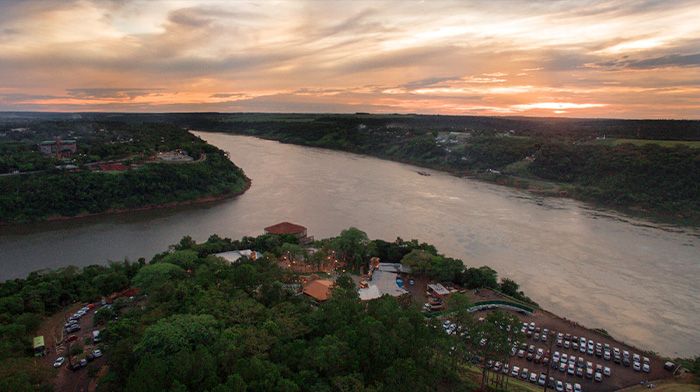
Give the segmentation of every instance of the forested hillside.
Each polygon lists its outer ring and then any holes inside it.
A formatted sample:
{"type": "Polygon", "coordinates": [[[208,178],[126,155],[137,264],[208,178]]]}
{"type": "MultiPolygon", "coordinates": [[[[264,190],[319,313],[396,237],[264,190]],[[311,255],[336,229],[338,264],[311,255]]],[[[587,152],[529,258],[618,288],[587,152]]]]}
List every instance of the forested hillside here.
{"type": "MultiPolygon", "coordinates": [[[[474,391],[476,382],[463,371],[471,359],[491,348],[480,343],[483,337],[505,342],[502,349],[510,351],[510,344],[495,326],[512,322],[514,334],[521,323],[514,317],[494,313],[481,323],[471,322],[465,299],[455,294],[466,326],[470,322],[471,335],[451,336],[442,332],[441,321],[426,318],[412,299],[387,297],[362,303],[349,275],[339,274],[330,300],[319,304],[294,289],[299,277],[278,264],[278,258],[298,245],[295,237],[267,235],[233,240],[212,235],[205,243],[196,244],[189,236],[148,262],[142,259],[135,263],[121,262],[104,266],[72,267],[33,273],[26,278],[0,283],[0,329],[4,356],[0,360],[0,391],[50,390],[55,373],[47,362],[32,359],[31,338],[47,317],[75,303],[95,302],[113,292],[136,286],[140,291],[135,297],[119,299],[95,313],[94,327],[103,330],[99,346],[105,354],[109,371],[100,379],[98,391],[207,391],[211,392],[236,391],[261,392],[294,391],[395,391],[407,388],[416,391],[474,391]],[[212,255],[216,252],[248,248],[256,249],[263,255],[254,261],[245,260],[232,264],[212,255]]],[[[415,241],[370,241],[362,231],[351,227],[334,238],[317,241],[314,246],[322,251],[345,255],[354,272],[372,256],[413,265],[418,275],[424,274],[441,281],[453,281],[472,288],[487,287],[517,294],[517,284],[505,278],[499,286],[497,273],[488,267],[466,268],[461,260],[444,258],[433,246],[415,241]]]]}
{"type": "Polygon", "coordinates": [[[6,152],[5,160],[0,159],[0,168],[6,172],[0,179],[0,223],[11,223],[35,221],[50,218],[161,206],[172,203],[188,202],[202,198],[220,197],[237,194],[245,190],[248,181],[241,169],[234,165],[222,151],[204,142],[181,128],[166,124],[149,124],[129,125],[118,122],[99,123],[71,121],[33,123],[27,131],[6,133],[5,140],[0,140],[0,152],[4,148],[6,152]],[[78,138],[78,152],[65,159],[44,156],[35,149],[37,141],[63,135],[78,138]],[[158,152],[181,151],[192,161],[171,163],[156,159],[158,152]]]}

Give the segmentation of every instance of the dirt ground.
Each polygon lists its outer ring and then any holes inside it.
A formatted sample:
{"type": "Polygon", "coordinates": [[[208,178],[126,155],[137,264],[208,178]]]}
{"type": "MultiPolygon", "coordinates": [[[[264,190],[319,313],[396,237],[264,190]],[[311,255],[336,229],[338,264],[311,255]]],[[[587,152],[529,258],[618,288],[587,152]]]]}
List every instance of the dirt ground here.
{"type": "MultiPolygon", "coordinates": [[[[62,312],[56,313],[44,321],[40,327],[38,334],[43,334],[48,354],[44,356],[43,361],[47,367],[52,367],[54,362],[57,357],[62,356],[66,357],[66,361],[62,367],[57,370],[57,374],[54,380],[54,390],[57,392],[86,392],[90,390],[95,390],[89,388],[91,380],[88,376],[87,367],[76,371],[72,371],[68,368],[69,364],[67,352],[67,345],[63,344],[64,334],[64,324],[70,316],[83,306],[82,304],[74,304],[62,312]]],[[[84,344],[85,338],[92,338],[94,309],[80,319],[79,324],[82,329],[70,335],[78,336],[76,343],[83,345],[85,352],[92,351],[95,347],[91,344],[84,344]]],[[[88,364],[88,366],[104,366],[106,362],[105,355],[88,364]]]]}

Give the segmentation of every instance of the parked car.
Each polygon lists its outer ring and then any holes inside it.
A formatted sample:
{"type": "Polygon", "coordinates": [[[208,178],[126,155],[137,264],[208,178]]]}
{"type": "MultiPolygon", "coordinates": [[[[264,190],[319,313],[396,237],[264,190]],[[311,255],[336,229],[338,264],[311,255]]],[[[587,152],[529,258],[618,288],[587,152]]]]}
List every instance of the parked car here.
{"type": "Polygon", "coordinates": [[[565,364],[567,363],[562,362],[561,364],[560,362],[559,371],[562,372],[566,372],[567,365],[565,364]]]}
{"type": "Polygon", "coordinates": [[[575,367],[571,366],[569,366],[567,370],[567,374],[573,376],[575,375],[575,367]]]}
{"type": "Polygon", "coordinates": [[[644,363],[642,366],[642,371],[646,373],[650,373],[650,367],[649,363],[644,363]]]}
{"type": "Polygon", "coordinates": [[[55,368],[58,368],[62,366],[65,362],[65,357],[61,356],[57,358],[56,359],[53,364],[54,369],[55,368]]]}
{"type": "Polygon", "coordinates": [[[606,366],[603,370],[603,374],[606,376],[611,376],[611,368],[606,366]]]}
{"type": "Polygon", "coordinates": [[[582,392],[582,388],[580,384],[576,383],[574,385],[574,392],[582,392]]]}
{"type": "Polygon", "coordinates": [[[565,390],[567,392],[573,392],[573,388],[572,384],[568,383],[566,383],[565,390]]]}
{"type": "Polygon", "coordinates": [[[562,382],[563,381],[557,381],[556,384],[556,391],[559,392],[564,392],[564,386],[562,382]]]}
{"type": "Polygon", "coordinates": [[[537,383],[541,386],[545,386],[547,379],[547,377],[545,373],[540,373],[537,383]]]}
{"type": "Polygon", "coordinates": [[[518,366],[514,366],[512,367],[511,376],[516,377],[519,375],[520,369],[518,366]]]}
{"type": "Polygon", "coordinates": [[[641,370],[641,366],[639,362],[634,362],[633,365],[634,372],[635,371],[639,372],[641,370]]]}
{"type": "Polygon", "coordinates": [[[102,356],[103,355],[100,349],[94,349],[92,353],[95,358],[98,358],[102,356]]]}
{"type": "Polygon", "coordinates": [[[584,368],[582,367],[578,367],[576,371],[576,376],[581,377],[585,376],[584,375],[584,368]]]}
{"type": "Polygon", "coordinates": [[[520,349],[520,351],[519,349],[517,355],[519,358],[523,358],[525,355],[525,354],[524,350],[520,349]]]}
{"type": "Polygon", "coordinates": [[[80,367],[84,367],[87,366],[87,362],[88,363],[86,359],[84,358],[79,361],[79,363],[80,367]]]}
{"type": "Polygon", "coordinates": [[[533,383],[537,383],[538,379],[538,377],[536,373],[535,372],[531,372],[529,379],[530,382],[533,383]]]}
{"type": "Polygon", "coordinates": [[[598,382],[602,382],[603,377],[601,372],[596,372],[594,378],[595,381],[598,382]]]}
{"type": "Polygon", "coordinates": [[[675,368],[675,364],[673,362],[667,361],[664,365],[664,369],[668,371],[673,371],[675,368]]]}
{"type": "Polygon", "coordinates": [[[520,375],[522,379],[527,380],[529,376],[530,373],[528,369],[526,368],[525,368],[521,371],[521,375],[520,375]]]}

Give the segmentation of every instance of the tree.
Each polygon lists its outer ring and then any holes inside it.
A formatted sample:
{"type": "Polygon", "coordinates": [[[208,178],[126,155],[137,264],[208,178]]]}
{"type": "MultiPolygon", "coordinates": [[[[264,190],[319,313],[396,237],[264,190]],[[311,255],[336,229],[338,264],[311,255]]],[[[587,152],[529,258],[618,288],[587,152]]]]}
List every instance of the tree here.
{"type": "Polygon", "coordinates": [[[185,276],[185,271],[179,266],[169,263],[160,262],[146,266],[140,269],[136,276],[133,279],[133,284],[148,293],[158,288],[167,282],[180,279],[185,276]]]}
{"type": "Polygon", "coordinates": [[[363,263],[366,256],[367,247],[369,240],[366,233],[356,228],[352,227],[342,231],[338,237],[334,238],[331,242],[331,247],[338,252],[341,259],[349,263],[351,267],[357,269],[363,263]]]}
{"type": "Polygon", "coordinates": [[[519,294],[519,290],[518,292],[519,287],[518,283],[508,278],[503,278],[501,281],[500,286],[500,290],[505,294],[513,297],[517,297],[519,294]]]}

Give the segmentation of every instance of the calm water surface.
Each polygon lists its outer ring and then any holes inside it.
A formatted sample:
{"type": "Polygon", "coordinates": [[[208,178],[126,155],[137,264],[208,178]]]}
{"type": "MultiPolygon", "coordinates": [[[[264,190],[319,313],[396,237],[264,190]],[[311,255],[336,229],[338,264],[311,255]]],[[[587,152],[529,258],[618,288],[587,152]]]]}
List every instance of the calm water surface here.
{"type": "Polygon", "coordinates": [[[700,232],[633,220],[611,212],[597,210],[577,201],[533,196],[520,191],[434,172],[430,177],[418,175],[414,166],[338,152],[283,144],[248,137],[209,133],[196,134],[230,153],[231,159],[244,169],[253,182],[252,188],[241,197],[206,206],[89,218],[85,220],[6,228],[0,228],[0,280],[22,276],[33,270],[74,264],[85,265],[127,258],[149,257],[188,234],[200,242],[213,233],[233,238],[261,233],[263,227],[285,220],[307,225],[310,234],[320,238],[336,235],[343,229],[353,225],[367,232],[371,238],[415,238],[435,244],[445,254],[463,259],[470,266],[488,265],[520,283],[524,291],[545,308],[590,327],[599,327],[630,343],[672,356],[700,354],[700,232]]]}

